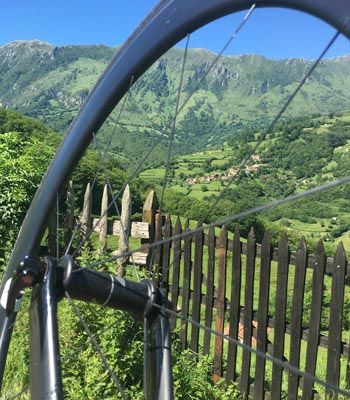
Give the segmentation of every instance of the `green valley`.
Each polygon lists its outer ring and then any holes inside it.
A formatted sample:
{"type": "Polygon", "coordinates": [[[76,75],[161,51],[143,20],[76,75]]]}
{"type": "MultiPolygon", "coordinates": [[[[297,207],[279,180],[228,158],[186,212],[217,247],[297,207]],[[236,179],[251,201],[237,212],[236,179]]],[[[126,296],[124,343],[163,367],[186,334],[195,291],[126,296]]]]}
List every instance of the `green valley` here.
{"type": "MultiPolygon", "coordinates": [[[[178,211],[182,204],[187,206],[187,217],[197,219],[201,216],[198,210],[205,210],[206,221],[236,213],[261,204],[299,192],[348,174],[349,168],[348,154],[350,146],[350,113],[344,113],[335,115],[296,119],[279,125],[263,142],[260,148],[239,174],[238,167],[247,151],[251,150],[260,134],[259,132],[249,132],[223,144],[217,148],[176,157],[171,165],[168,187],[165,198],[170,212],[178,211]],[[206,215],[210,205],[214,203],[222,191],[223,193],[221,201],[210,215],[206,215]]],[[[346,244],[350,244],[349,232],[350,224],[349,187],[346,185],[289,205],[282,206],[272,211],[250,218],[248,222],[270,229],[277,234],[286,231],[296,244],[300,235],[304,235],[312,246],[321,238],[332,248],[341,240],[346,244]]],[[[145,169],[140,175],[141,179],[156,186],[163,184],[165,168],[157,168],[145,169]]]]}

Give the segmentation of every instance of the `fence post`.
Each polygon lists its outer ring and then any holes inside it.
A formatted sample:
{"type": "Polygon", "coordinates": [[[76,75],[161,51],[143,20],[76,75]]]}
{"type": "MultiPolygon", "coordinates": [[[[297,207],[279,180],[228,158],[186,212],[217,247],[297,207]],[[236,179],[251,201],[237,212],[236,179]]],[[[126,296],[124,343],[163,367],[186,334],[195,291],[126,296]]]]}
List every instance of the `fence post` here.
{"type": "MultiPolygon", "coordinates": [[[[190,290],[192,262],[191,259],[191,255],[192,235],[190,234],[189,223],[188,218],[185,225],[185,231],[187,234],[184,238],[184,252],[183,256],[184,260],[184,264],[182,298],[182,315],[187,318],[189,312],[190,290]]],[[[180,341],[182,350],[187,347],[187,339],[188,323],[184,318],[181,322],[180,341]]]]}
{"type": "Polygon", "coordinates": [[[104,187],[102,199],[101,204],[101,213],[99,227],[99,232],[100,252],[102,253],[106,250],[107,242],[108,217],[108,187],[106,183],[104,187]]]}
{"type": "Polygon", "coordinates": [[[86,239],[88,234],[90,231],[92,227],[91,213],[92,205],[92,198],[91,187],[90,183],[88,183],[85,191],[84,198],[83,208],[82,212],[81,223],[83,239],[86,239]]]}
{"type": "MultiPolygon", "coordinates": [[[[248,236],[247,245],[246,270],[245,287],[244,314],[244,332],[243,343],[247,346],[252,346],[252,332],[253,310],[254,277],[255,273],[256,244],[254,230],[252,228],[248,236]]],[[[242,359],[242,369],[240,385],[243,399],[248,399],[249,392],[250,378],[251,354],[249,351],[244,349],[242,359]]]]}
{"type": "MultiPolygon", "coordinates": [[[[214,280],[215,258],[215,249],[216,245],[215,228],[211,226],[208,232],[208,264],[207,272],[206,283],[205,322],[205,326],[211,329],[212,327],[212,321],[214,301],[214,280]]],[[[203,354],[210,354],[210,349],[211,331],[205,331],[204,335],[203,354]]]]}
{"type": "MultiPolygon", "coordinates": [[[[156,211],[159,207],[159,203],[155,191],[151,191],[148,195],[145,201],[143,208],[143,212],[142,221],[149,224],[149,239],[142,239],[141,242],[143,244],[149,244],[154,243],[156,230],[156,211]]],[[[148,254],[147,261],[147,265],[150,271],[152,268],[151,262],[153,261],[152,256],[154,250],[155,249],[151,248],[144,251],[148,254]]]]}
{"type": "MultiPolygon", "coordinates": [[[[229,335],[233,340],[238,340],[240,316],[241,286],[242,269],[241,254],[241,248],[240,233],[238,227],[236,226],[233,242],[232,253],[232,266],[231,289],[230,312],[230,316],[229,335]]],[[[230,383],[236,379],[237,349],[237,345],[229,341],[228,348],[226,382],[230,383]]]]}
{"type": "MultiPolygon", "coordinates": [[[[219,240],[218,259],[218,293],[216,303],[216,318],[215,329],[217,333],[223,334],[224,330],[225,299],[226,279],[227,253],[227,230],[224,225],[220,234],[219,240]]],[[[216,336],[215,341],[215,353],[214,357],[213,378],[214,382],[217,382],[222,376],[222,368],[223,346],[223,338],[219,336],[216,336]]]]}
{"type": "MultiPolygon", "coordinates": [[[[122,204],[120,220],[119,246],[118,250],[118,254],[121,255],[128,251],[129,245],[129,240],[131,221],[131,199],[130,188],[128,184],[127,184],[124,190],[122,198],[122,204]]],[[[128,261],[128,257],[122,257],[118,259],[118,276],[123,277],[125,274],[125,266],[128,261]]]]}
{"type": "MultiPolygon", "coordinates": [[[[160,244],[154,247],[150,263],[154,271],[154,279],[158,286],[160,285],[163,272],[162,268],[163,264],[163,255],[164,245],[160,244]]],[[[158,212],[155,216],[155,230],[154,243],[157,243],[161,241],[163,237],[163,215],[158,212]]]]}
{"type": "MultiPolygon", "coordinates": [[[[194,254],[193,277],[193,290],[192,313],[192,319],[199,324],[200,322],[200,315],[202,295],[202,275],[203,253],[203,231],[201,230],[195,233],[194,238],[195,245],[194,254]]],[[[191,335],[191,349],[196,353],[198,353],[199,337],[199,329],[197,325],[193,325],[191,335]]],[[[202,225],[199,221],[195,229],[201,229],[202,225]]]]}
{"type": "MultiPolygon", "coordinates": [[[[171,242],[169,241],[165,243],[164,243],[163,247],[162,268],[162,276],[160,277],[161,287],[166,291],[164,292],[168,293],[169,285],[169,276],[170,258],[171,242]]],[[[166,219],[166,221],[164,229],[164,239],[168,239],[171,237],[172,233],[172,224],[170,215],[168,215],[166,219]]]]}
{"type": "MultiPolygon", "coordinates": [[[[286,315],[287,293],[288,274],[289,264],[289,255],[288,240],[286,234],[283,234],[278,249],[278,266],[276,288],[275,319],[275,325],[273,345],[273,357],[283,360],[284,356],[285,326],[286,315]]],[[[271,390],[271,399],[280,398],[282,387],[282,367],[281,367],[273,363],[271,390]]]]}
{"type": "MultiPolygon", "coordinates": [[[[300,368],[300,357],[302,333],[302,323],[303,307],[307,261],[307,255],[305,239],[301,238],[297,252],[296,259],[292,306],[291,326],[290,347],[290,364],[296,368],[300,368]]],[[[297,400],[298,396],[298,389],[300,378],[295,374],[289,372],[288,383],[288,400],[297,400]]]]}
{"type": "MultiPolygon", "coordinates": [[[[257,341],[257,350],[266,353],[267,350],[268,340],[267,334],[268,322],[269,292],[270,282],[270,275],[272,251],[270,234],[266,231],[262,243],[261,253],[260,274],[259,291],[258,314],[257,341]]],[[[265,359],[257,356],[256,361],[254,385],[254,397],[258,399],[264,398],[265,361],[265,359]]]]}
{"type": "Polygon", "coordinates": [[[51,256],[58,257],[57,250],[57,207],[55,207],[49,220],[48,225],[48,247],[49,253],[51,256]]]}
{"type": "Polygon", "coordinates": [[[73,233],[75,226],[74,207],[75,209],[74,190],[73,182],[74,181],[70,180],[67,187],[66,208],[66,215],[64,225],[65,223],[65,234],[64,239],[65,247],[68,248],[72,239],[73,233]]]}
{"type": "MultiPolygon", "coordinates": [[[[308,340],[306,353],[305,372],[313,375],[315,374],[318,348],[318,341],[320,330],[320,323],[322,307],[323,283],[326,263],[326,259],[324,247],[322,240],[319,240],[315,253],[315,262],[312,280],[312,297],[311,304],[313,305],[311,309],[310,316],[308,340]]],[[[313,380],[305,378],[303,384],[302,400],[308,400],[313,398],[313,380]]]]}
{"type": "MultiPolygon", "coordinates": [[[[181,264],[181,238],[179,238],[174,240],[173,245],[173,271],[171,287],[171,300],[173,304],[175,310],[177,310],[179,291],[180,266],[181,264]]],[[[177,217],[174,230],[174,235],[180,235],[182,232],[181,222],[179,217],[177,217]]],[[[177,319],[175,315],[171,315],[171,328],[172,330],[176,328],[177,319]]]]}
{"type": "MultiPolygon", "coordinates": [[[[329,337],[327,357],[327,368],[326,381],[337,386],[339,385],[340,371],[340,367],[342,332],[344,289],[345,285],[346,263],[346,256],[342,241],[340,242],[337,248],[336,254],[334,259],[333,268],[331,292],[329,327],[329,337]]],[[[328,392],[329,398],[337,399],[339,395],[328,392]]]]}

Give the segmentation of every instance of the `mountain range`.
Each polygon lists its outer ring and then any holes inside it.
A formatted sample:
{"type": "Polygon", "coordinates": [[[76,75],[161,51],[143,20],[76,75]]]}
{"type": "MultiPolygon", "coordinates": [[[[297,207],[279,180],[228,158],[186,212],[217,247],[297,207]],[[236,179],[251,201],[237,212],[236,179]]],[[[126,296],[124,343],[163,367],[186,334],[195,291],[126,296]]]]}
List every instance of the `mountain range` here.
{"type": "MultiPolygon", "coordinates": [[[[210,71],[207,71],[217,55],[205,49],[189,49],[186,57],[183,83],[181,91],[180,104],[192,96],[179,115],[175,136],[175,151],[179,153],[193,152],[222,143],[236,133],[247,129],[258,130],[266,126],[279,111],[312,65],[313,61],[300,58],[276,60],[257,55],[222,56],[210,71]]],[[[79,45],[58,47],[38,40],[30,41],[16,41],[0,46],[0,106],[13,109],[42,120],[55,131],[64,132],[78,111],[99,76],[117,51],[118,47],[112,48],[102,45],[79,45]]],[[[102,129],[105,133],[116,130],[112,150],[135,157],[143,153],[145,144],[152,146],[173,118],[184,54],[184,49],[173,48],[154,64],[149,70],[133,87],[117,126],[115,122],[118,114],[117,109],[102,129]]],[[[285,113],[285,118],[318,114],[327,114],[350,109],[350,56],[322,60],[285,113]]],[[[164,142],[160,147],[158,158],[166,146],[164,142]]]]}

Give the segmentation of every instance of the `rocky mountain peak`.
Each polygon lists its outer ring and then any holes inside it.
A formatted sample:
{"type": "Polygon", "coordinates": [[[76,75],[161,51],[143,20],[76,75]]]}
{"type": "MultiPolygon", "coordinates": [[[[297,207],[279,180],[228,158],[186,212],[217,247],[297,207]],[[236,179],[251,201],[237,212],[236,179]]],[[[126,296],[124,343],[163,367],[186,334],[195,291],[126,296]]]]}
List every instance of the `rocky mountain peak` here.
{"type": "Polygon", "coordinates": [[[350,61],[350,55],[341,55],[343,56],[339,56],[332,59],[337,62],[342,62],[349,63],[350,61]]]}
{"type": "Polygon", "coordinates": [[[47,42],[35,39],[36,40],[19,40],[13,41],[7,44],[0,46],[0,52],[9,60],[17,59],[20,57],[26,57],[39,56],[42,58],[48,57],[53,58],[55,46],[47,42]]]}

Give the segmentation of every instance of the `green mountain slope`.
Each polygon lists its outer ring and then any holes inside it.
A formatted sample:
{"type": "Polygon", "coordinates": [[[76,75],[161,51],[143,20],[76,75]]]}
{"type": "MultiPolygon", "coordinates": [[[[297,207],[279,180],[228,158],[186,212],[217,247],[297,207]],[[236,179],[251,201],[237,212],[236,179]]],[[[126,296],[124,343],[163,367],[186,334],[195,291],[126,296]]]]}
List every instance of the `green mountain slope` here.
{"type": "MultiPolygon", "coordinates": [[[[298,59],[272,60],[258,55],[223,56],[212,70],[205,74],[216,54],[202,49],[191,49],[188,53],[180,104],[195,90],[195,93],[179,115],[176,133],[175,151],[179,153],[189,153],[224,141],[247,127],[265,127],[285,102],[312,64],[310,60],[298,59]]],[[[40,41],[16,41],[0,47],[0,104],[41,119],[55,130],[64,131],[76,114],[91,88],[117,49],[100,45],[55,47],[40,41]]],[[[144,138],[152,147],[173,117],[183,55],[183,49],[173,49],[155,63],[145,76],[134,85],[115,134],[114,150],[137,159],[144,151],[144,138]]],[[[322,61],[315,72],[306,83],[301,92],[292,103],[286,114],[288,118],[302,115],[323,114],[350,109],[350,58],[345,56],[322,61]]],[[[113,117],[103,130],[108,133],[113,129],[113,117]]],[[[164,146],[160,146],[160,152],[152,161],[160,161],[164,146]]]]}

